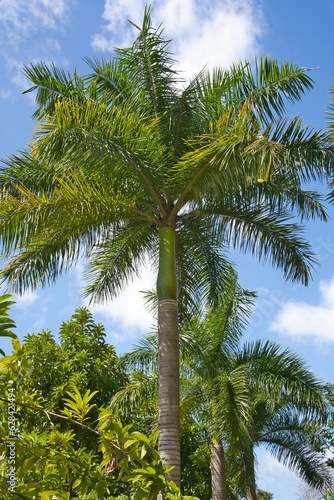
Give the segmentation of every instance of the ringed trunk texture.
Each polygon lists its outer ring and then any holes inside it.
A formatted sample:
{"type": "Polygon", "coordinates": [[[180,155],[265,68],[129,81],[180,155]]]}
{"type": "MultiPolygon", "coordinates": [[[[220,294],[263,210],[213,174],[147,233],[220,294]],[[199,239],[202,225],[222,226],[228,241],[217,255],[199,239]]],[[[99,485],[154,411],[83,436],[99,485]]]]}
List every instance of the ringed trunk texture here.
{"type": "Polygon", "coordinates": [[[159,251],[159,269],[157,282],[158,306],[158,362],[159,384],[158,395],[159,413],[158,417],[159,439],[159,451],[167,467],[173,467],[167,478],[174,481],[180,487],[180,406],[179,383],[179,345],[178,322],[177,285],[175,247],[175,230],[169,226],[165,226],[160,229],[159,236],[160,240],[159,251]]]}
{"type": "Polygon", "coordinates": [[[159,435],[159,451],[163,459],[166,466],[174,466],[174,469],[169,473],[168,478],[180,486],[180,409],[179,386],[179,352],[178,323],[177,302],[172,300],[167,299],[159,302],[158,323],[159,346],[158,351],[159,375],[159,415],[158,419],[159,435]]]}
{"type": "Polygon", "coordinates": [[[222,444],[218,443],[212,445],[211,450],[211,472],[212,494],[212,500],[227,500],[226,472],[226,464],[224,450],[222,444]]]}
{"type": "Polygon", "coordinates": [[[251,486],[248,486],[246,492],[246,500],[256,500],[256,488],[251,486]]]}

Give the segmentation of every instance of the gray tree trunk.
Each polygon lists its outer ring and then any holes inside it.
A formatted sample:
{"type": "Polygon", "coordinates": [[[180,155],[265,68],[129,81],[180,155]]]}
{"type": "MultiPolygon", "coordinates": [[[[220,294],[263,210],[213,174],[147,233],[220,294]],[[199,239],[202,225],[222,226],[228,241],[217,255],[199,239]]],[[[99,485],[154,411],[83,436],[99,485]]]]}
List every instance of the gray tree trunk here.
{"type": "Polygon", "coordinates": [[[160,433],[159,436],[159,451],[163,459],[166,466],[174,466],[174,468],[169,474],[168,479],[172,480],[180,487],[180,408],[179,385],[179,350],[178,327],[178,308],[176,300],[165,299],[159,302],[158,319],[158,351],[159,373],[159,408],[158,425],[160,433]]]}
{"type": "Polygon", "coordinates": [[[248,483],[246,491],[246,500],[256,500],[257,497],[256,492],[256,488],[255,467],[255,460],[253,450],[252,450],[247,459],[247,479],[248,483]]]}
{"type": "Polygon", "coordinates": [[[255,486],[251,485],[253,486],[248,486],[246,492],[246,500],[256,500],[256,490],[255,486]]]}
{"type": "Polygon", "coordinates": [[[212,500],[227,500],[226,470],[226,466],[224,450],[222,444],[218,443],[219,444],[213,444],[211,448],[211,471],[212,493],[212,500]]]}

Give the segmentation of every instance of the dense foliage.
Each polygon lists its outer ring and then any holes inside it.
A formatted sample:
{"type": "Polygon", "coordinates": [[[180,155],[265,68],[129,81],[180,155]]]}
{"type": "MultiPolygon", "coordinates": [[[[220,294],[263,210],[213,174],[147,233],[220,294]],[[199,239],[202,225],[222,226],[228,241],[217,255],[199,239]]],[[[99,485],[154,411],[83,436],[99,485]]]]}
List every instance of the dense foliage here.
{"type": "Polygon", "coordinates": [[[227,252],[231,247],[248,252],[282,270],[285,279],[308,284],[316,257],[297,218],[327,220],[321,194],[304,188],[308,181],[327,180],[332,171],[333,158],[328,146],[328,134],[307,127],[299,115],[291,116],[286,109],[314,86],[306,68],[265,57],[234,64],[228,69],[204,70],[184,83],[175,69],[169,41],[163,38],[163,30],[152,26],[150,10],[147,6],[137,37],[130,47],[117,49],[113,60],[87,60],[90,73],[82,76],[44,63],[30,64],[24,71],[36,96],[35,118],[38,122],[33,139],[22,153],[8,157],[0,171],[0,247],[6,260],[1,275],[15,291],[52,283],[81,257],[85,259],[86,294],[95,300],[112,299],[148,261],[155,271],[159,309],[159,449],[167,464],[173,467],[171,476],[178,484],[180,480],[179,348],[178,318],[207,302],[216,306],[225,285],[227,252]]]}
{"type": "MultiPolygon", "coordinates": [[[[26,335],[22,343],[14,338],[12,355],[0,360],[0,389],[3,396],[0,401],[0,452],[5,459],[1,463],[1,494],[4,499],[12,500],[12,484],[18,499],[46,499],[53,494],[65,500],[74,498],[92,500],[117,498],[121,500],[134,499],[156,499],[157,493],[163,492],[166,499],[179,499],[177,486],[166,480],[167,470],[163,465],[157,452],[156,411],[156,338],[143,339],[139,348],[120,361],[113,347],[106,342],[104,326],[95,323],[87,308],[79,308],[59,329],[59,344],[49,331],[26,335]],[[147,366],[152,368],[144,374],[135,370],[147,366]]],[[[252,295],[241,289],[235,278],[216,312],[210,312],[200,321],[193,319],[181,336],[182,372],[182,486],[185,493],[204,500],[211,500],[210,449],[214,438],[220,435],[225,449],[229,500],[238,500],[247,483],[241,475],[240,464],[244,464],[247,456],[243,451],[250,437],[254,440],[254,429],[238,427],[238,405],[250,405],[243,417],[250,411],[258,432],[264,432],[268,444],[273,433],[275,446],[286,446],[284,431],[290,435],[289,453],[303,452],[298,446],[302,443],[306,451],[311,445],[310,436],[324,434],[320,441],[313,440],[320,452],[332,447],[330,427],[321,426],[315,412],[321,401],[320,386],[295,356],[287,352],[271,351],[269,343],[239,349],[238,344],[252,295]],[[290,410],[305,407],[311,419],[298,426],[296,421],[289,419],[283,424],[281,408],[290,410]],[[235,379],[235,370],[249,381],[239,395],[235,379]],[[242,432],[242,448],[235,439],[242,432]],[[230,392],[230,403],[226,400],[225,386],[230,392]],[[232,404],[235,408],[229,410],[223,405],[232,404]],[[233,434],[233,420],[238,434],[233,434]],[[299,396],[293,394],[298,385],[299,396]],[[226,419],[230,410],[232,421],[226,419]],[[285,397],[278,396],[282,389],[285,397]]],[[[259,490],[256,498],[271,498],[270,493],[259,490]]],[[[329,400],[333,391],[328,387],[329,400]]],[[[314,459],[308,455],[309,464],[314,459]]]]}
{"type": "MultiPolygon", "coordinates": [[[[181,399],[182,459],[181,480],[183,485],[202,499],[221,498],[237,499],[243,496],[250,500],[256,499],[256,448],[261,445],[308,483],[320,490],[329,486],[330,480],[325,458],[325,440],[322,432],[329,417],[329,406],[324,385],[310,371],[303,360],[296,354],[270,341],[242,342],[243,331],[251,311],[254,295],[240,286],[235,273],[231,267],[229,280],[217,308],[199,317],[195,316],[181,328],[181,399]],[[210,449],[221,455],[221,470],[209,477],[210,449]]],[[[123,362],[133,373],[127,385],[113,398],[112,403],[125,417],[148,406],[148,402],[156,401],[157,337],[151,334],[139,342],[136,349],[123,357],[123,362]]]]}
{"type": "Polygon", "coordinates": [[[59,329],[59,344],[49,331],[26,335],[22,343],[14,339],[12,356],[3,357],[0,362],[0,391],[2,395],[0,406],[0,455],[8,460],[1,460],[1,498],[11,499],[14,494],[23,499],[48,499],[52,494],[64,499],[77,498],[100,499],[123,494],[124,498],[155,499],[158,492],[170,492],[170,498],[177,498],[177,488],[165,480],[166,471],[156,450],[158,437],[156,432],[149,437],[133,429],[132,424],[124,425],[107,409],[111,398],[125,383],[128,378],[119,366],[114,347],[106,342],[104,326],[94,323],[91,313],[85,308],[79,308],[59,329]],[[15,489],[10,490],[12,476],[15,489]]]}
{"type": "MultiPolygon", "coordinates": [[[[158,369],[145,374],[124,374],[113,349],[105,343],[103,326],[95,325],[89,312],[81,308],[61,329],[59,345],[49,331],[27,336],[22,344],[13,339],[14,354],[1,360],[1,439],[2,453],[9,453],[9,468],[14,452],[20,476],[16,494],[24,498],[57,494],[66,498],[104,496],[123,488],[115,475],[126,484],[126,492],[138,499],[155,497],[159,491],[178,496],[177,487],[166,480],[166,473],[180,485],[179,318],[190,318],[192,338],[200,345],[194,356],[184,356],[182,446],[189,460],[183,471],[183,485],[198,494],[208,495],[190,482],[191,474],[208,476],[207,449],[219,451],[223,461],[224,447],[232,476],[233,490],[251,500],[256,498],[254,447],[261,442],[310,483],[320,488],[327,481],[318,464],[309,427],[310,419],[320,426],[325,420],[321,389],[297,357],[267,342],[238,347],[238,323],[228,324],[231,341],[218,335],[226,320],[227,309],[221,299],[229,281],[228,248],[238,248],[281,269],[285,278],[308,284],[316,257],[296,219],[328,219],[321,194],[304,189],[307,181],[328,180],[333,172],[333,156],[328,133],[309,129],[298,115],[288,116],[286,109],[314,85],[305,68],[264,57],[253,63],[245,61],[227,69],[204,70],[185,83],[173,68],[174,60],[161,28],[153,28],[148,7],[132,47],[117,49],[113,61],[87,60],[91,73],[83,76],[41,63],[24,68],[32,86],[27,92],[36,91],[36,131],[32,142],[20,154],[9,157],[0,171],[0,248],[6,259],[1,275],[15,291],[52,283],[82,257],[86,257],[86,294],[97,300],[113,298],[148,261],[155,270],[158,302],[158,369]],[[110,410],[109,400],[135,401],[133,389],[145,386],[146,396],[153,395],[152,388],[158,379],[159,390],[135,416],[129,403],[124,419],[142,430],[153,429],[158,406],[159,448],[167,466],[165,470],[155,448],[156,432],[148,436],[122,424],[110,410]],[[198,314],[202,306],[212,308],[204,318],[198,314]]],[[[0,334],[12,335],[10,319],[0,334]]],[[[4,496],[9,482],[2,481],[4,496]]],[[[7,319],[8,297],[3,308],[7,319]]]]}

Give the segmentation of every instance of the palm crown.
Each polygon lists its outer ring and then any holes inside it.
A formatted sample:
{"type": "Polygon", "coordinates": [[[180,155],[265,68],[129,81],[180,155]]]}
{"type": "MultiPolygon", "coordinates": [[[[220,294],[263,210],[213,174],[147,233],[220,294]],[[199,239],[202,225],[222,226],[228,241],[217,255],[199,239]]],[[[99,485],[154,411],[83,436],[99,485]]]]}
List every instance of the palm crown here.
{"type": "MultiPolygon", "coordinates": [[[[204,298],[216,304],[225,284],[226,249],[233,247],[248,251],[282,269],[285,277],[307,284],[314,259],[310,246],[302,237],[302,230],[290,215],[327,219],[318,193],[303,191],[304,181],[322,178],[331,168],[331,156],[327,148],[327,136],[307,128],[299,117],[286,118],[286,102],[296,102],[313,84],[305,69],[264,58],[256,62],[254,70],[249,62],[235,64],[228,70],[219,68],[201,72],[185,85],[174,70],[168,42],[162,36],[162,29],[151,27],[150,9],[147,7],[137,39],[129,49],[117,49],[113,61],[87,61],[93,73],[84,77],[42,63],[25,67],[25,73],[33,85],[28,91],[36,91],[37,108],[34,116],[38,121],[33,139],[27,150],[7,159],[0,173],[1,191],[0,218],[2,254],[11,257],[2,271],[3,278],[17,291],[53,282],[82,256],[87,258],[86,276],[86,292],[94,301],[112,298],[147,261],[157,269],[158,301],[177,301],[185,311],[204,298]]],[[[166,313],[169,318],[174,317],[169,335],[177,347],[177,308],[166,313]]],[[[173,356],[178,365],[177,351],[173,356]]]]}
{"type": "Polygon", "coordinates": [[[5,190],[2,199],[3,250],[7,255],[19,247],[20,252],[6,268],[4,274],[17,290],[51,281],[78,258],[81,250],[89,257],[87,293],[98,299],[110,297],[119,290],[148,254],[152,263],[157,262],[158,228],[170,226],[177,230],[179,272],[187,274],[179,282],[180,292],[191,294],[197,286],[209,286],[211,276],[218,272],[222,248],[232,245],[252,252],[260,257],[270,257],[274,265],[281,267],[286,277],[308,282],[313,256],[307,243],[300,238],[300,229],[294,224],[286,224],[291,212],[326,218],[316,193],[302,191],[302,181],[324,176],[323,165],[329,165],[325,135],[310,131],[297,116],[289,121],[285,117],[285,98],[294,102],[313,84],[305,69],[286,64],[279,67],[276,61],[265,58],[257,62],[254,75],[249,62],[237,64],[228,70],[203,71],[183,89],[173,69],[167,42],[161,38],[161,31],[151,27],[148,11],[138,37],[130,49],[118,49],[114,61],[87,61],[94,72],[86,77],[72,76],[53,66],[49,68],[42,63],[25,68],[25,72],[34,84],[30,90],[37,90],[35,117],[40,121],[28,151],[8,159],[1,175],[5,190]],[[198,280],[205,268],[206,276],[198,280]]]}
{"type": "MultiPolygon", "coordinates": [[[[228,283],[218,306],[201,317],[195,316],[182,327],[180,338],[181,360],[181,405],[184,428],[191,421],[204,442],[210,446],[212,454],[211,469],[212,499],[245,497],[249,500],[256,499],[256,447],[262,444],[282,463],[287,466],[310,484],[320,489],[330,483],[323,456],[319,452],[314,434],[316,427],[321,428],[329,415],[323,384],[310,372],[302,359],[288,349],[284,350],[277,344],[269,341],[259,341],[241,344],[242,336],[251,312],[254,294],[244,289],[239,285],[235,271],[230,267],[228,283]],[[219,466],[215,465],[215,457],[219,459],[219,466]]],[[[125,418],[143,413],[143,408],[149,413],[156,400],[156,383],[157,339],[154,333],[141,340],[133,351],[123,357],[123,363],[132,374],[129,384],[114,396],[111,404],[125,418]]],[[[185,465],[190,457],[184,458],[185,465]]],[[[186,482],[186,474],[182,477],[186,482]]]]}

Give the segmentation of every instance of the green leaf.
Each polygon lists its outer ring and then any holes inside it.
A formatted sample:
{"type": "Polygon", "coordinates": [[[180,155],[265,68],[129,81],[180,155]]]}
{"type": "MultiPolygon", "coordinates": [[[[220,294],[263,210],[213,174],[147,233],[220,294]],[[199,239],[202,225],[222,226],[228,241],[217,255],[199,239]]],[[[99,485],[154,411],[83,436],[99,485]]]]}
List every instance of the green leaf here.
{"type": "Polygon", "coordinates": [[[82,482],[82,479],[84,478],[79,478],[73,483],[73,487],[74,489],[78,487],[82,482]]]}
{"type": "Polygon", "coordinates": [[[31,458],[27,458],[23,463],[22,468],[23,472],[26,472],[30,470],[30,469],[34,469],[37,461],[36,457],[29,457],[31,458]]]}

